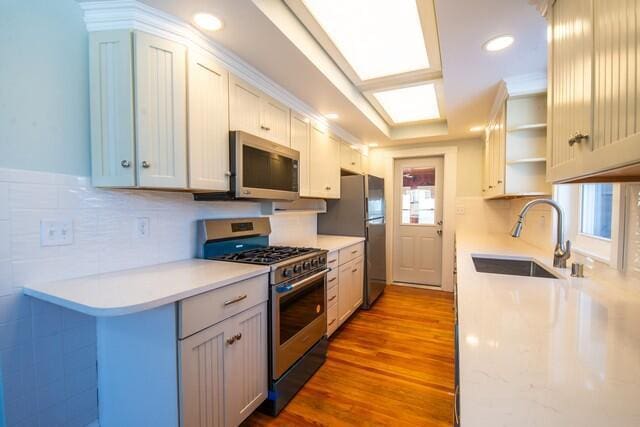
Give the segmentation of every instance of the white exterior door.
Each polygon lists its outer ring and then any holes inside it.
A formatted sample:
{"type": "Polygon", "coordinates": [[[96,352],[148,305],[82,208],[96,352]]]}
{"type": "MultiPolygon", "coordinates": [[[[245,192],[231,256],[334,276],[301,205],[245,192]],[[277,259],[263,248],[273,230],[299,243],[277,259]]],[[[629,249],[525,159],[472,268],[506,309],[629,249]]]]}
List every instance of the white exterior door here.
{"type": "Polygon", "coordinates": [[[430,157],[418,159],[397,160],[394,169],[394,229],[393,278],[394,282],[422,285],[440,286],[442,281],[442,218],[443,182],[443,157],[430,157]]]}

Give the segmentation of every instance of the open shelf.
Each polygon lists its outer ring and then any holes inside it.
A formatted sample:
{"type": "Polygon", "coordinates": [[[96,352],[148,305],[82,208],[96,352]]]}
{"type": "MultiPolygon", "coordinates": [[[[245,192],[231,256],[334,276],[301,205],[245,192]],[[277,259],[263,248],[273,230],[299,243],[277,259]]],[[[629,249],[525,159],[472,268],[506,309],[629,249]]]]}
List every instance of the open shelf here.
{"type": "Polygon", "coordinates": [[[546,129],[547,125],[546,123],[532,123],[530,124],[524,124],[515,126],[508,128],[507,132],[514,132],[530,130],[542,129],[546,129]]]}
{"type": "Polygon", "coordinates": [[[531,157],[529,158],[523,158],[511,160],[507,161],[507,165],[511,165],[529,163],[542,163],[546,162],[546,158],[542,157],[531,157]]]}

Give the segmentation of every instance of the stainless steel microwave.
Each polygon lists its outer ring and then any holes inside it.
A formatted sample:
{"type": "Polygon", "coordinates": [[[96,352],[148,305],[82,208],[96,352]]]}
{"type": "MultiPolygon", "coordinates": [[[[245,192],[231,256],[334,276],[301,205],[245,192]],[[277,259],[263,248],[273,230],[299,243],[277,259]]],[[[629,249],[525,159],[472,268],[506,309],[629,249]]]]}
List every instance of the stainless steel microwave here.
{"type": "Polygon", "coordinates": [[[193,197],[197,200],[261,199],[274,200],[295,200],[300,196],[299,188],[300,182],[299,171],[300,153],[287,147],[242,131],[231,131],[229,135],[229,168],[231,172],[229,182],[229,193],[195,193],[193,197]]]}
{"type": "Polygon", "coordinates": [[[240,131],[231,131],[230,136],[230,166],[231,172],[230,189],[234,198],[285,200],[294,200],[299,198],[299,152],[292,149],[259,137],[240,131]]]}

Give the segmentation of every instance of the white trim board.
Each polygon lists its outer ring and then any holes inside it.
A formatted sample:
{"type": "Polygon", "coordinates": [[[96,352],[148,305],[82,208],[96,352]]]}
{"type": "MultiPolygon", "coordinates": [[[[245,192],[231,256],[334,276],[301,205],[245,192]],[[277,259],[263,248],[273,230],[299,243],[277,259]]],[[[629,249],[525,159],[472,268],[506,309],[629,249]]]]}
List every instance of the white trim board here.
{"type": "Polygon", "coordinates": [[[144,4],[136,0],[104,0],[98,1],[83,2],[79,4],[84,12],[84,18],[88,32],[122,29],[139,30],[190,46],[196,46],[210,53],[223,63],[228,70],[248,83],[254,86],[296,111],[307,115],[310,119],[325,124],[334,133],[350,144],[361,144],[360,140],[346,130],[329,121],[321,114],[286,90],[228,49],[206,37],[192,26],[172,15],[144,4]]]}
{"type": "Polygon", "coordinates": [[[386,209],[386,248],[387,258],[386,263],[387,283],[393,283],[392,269],[393,263],[394,216],[394,184],[393,180],[394,174],[394,161],[397,159],[416,158],[438,156],[444,156],[443,223],[442,260],[442,285],[441,290],[453,292],[454,280],[454,259],[455,255],[454,240],[456,216],[455,212],[457,187],[457,147],[423,147],[418,148],[391,150],[380,150],[376,153],[382,156],[385,179],[386,209]]]}

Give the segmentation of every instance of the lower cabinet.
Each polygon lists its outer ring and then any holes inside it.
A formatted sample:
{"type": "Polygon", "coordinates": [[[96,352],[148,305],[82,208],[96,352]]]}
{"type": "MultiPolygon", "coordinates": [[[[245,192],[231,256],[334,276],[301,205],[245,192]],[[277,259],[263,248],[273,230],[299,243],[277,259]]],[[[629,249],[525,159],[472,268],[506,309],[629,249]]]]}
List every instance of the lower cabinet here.
{"type": "Polygon", "coordinates": [[[220,322],[181,341],[179,346],[181,377],[180,389],[181,407],[181,426],[190,427],[237,426],[257,408],[267,398],[267,302],[262,303],[220,322]]]}
{"type": "Polygon", "coordinates": [[[328,265],[332,269],[327,276],[327,336],[331,336],[363,303],[364,280],[364,258],[363,254],[364,248],[363,244],[359,243],[328,254],[328,265]]]}

